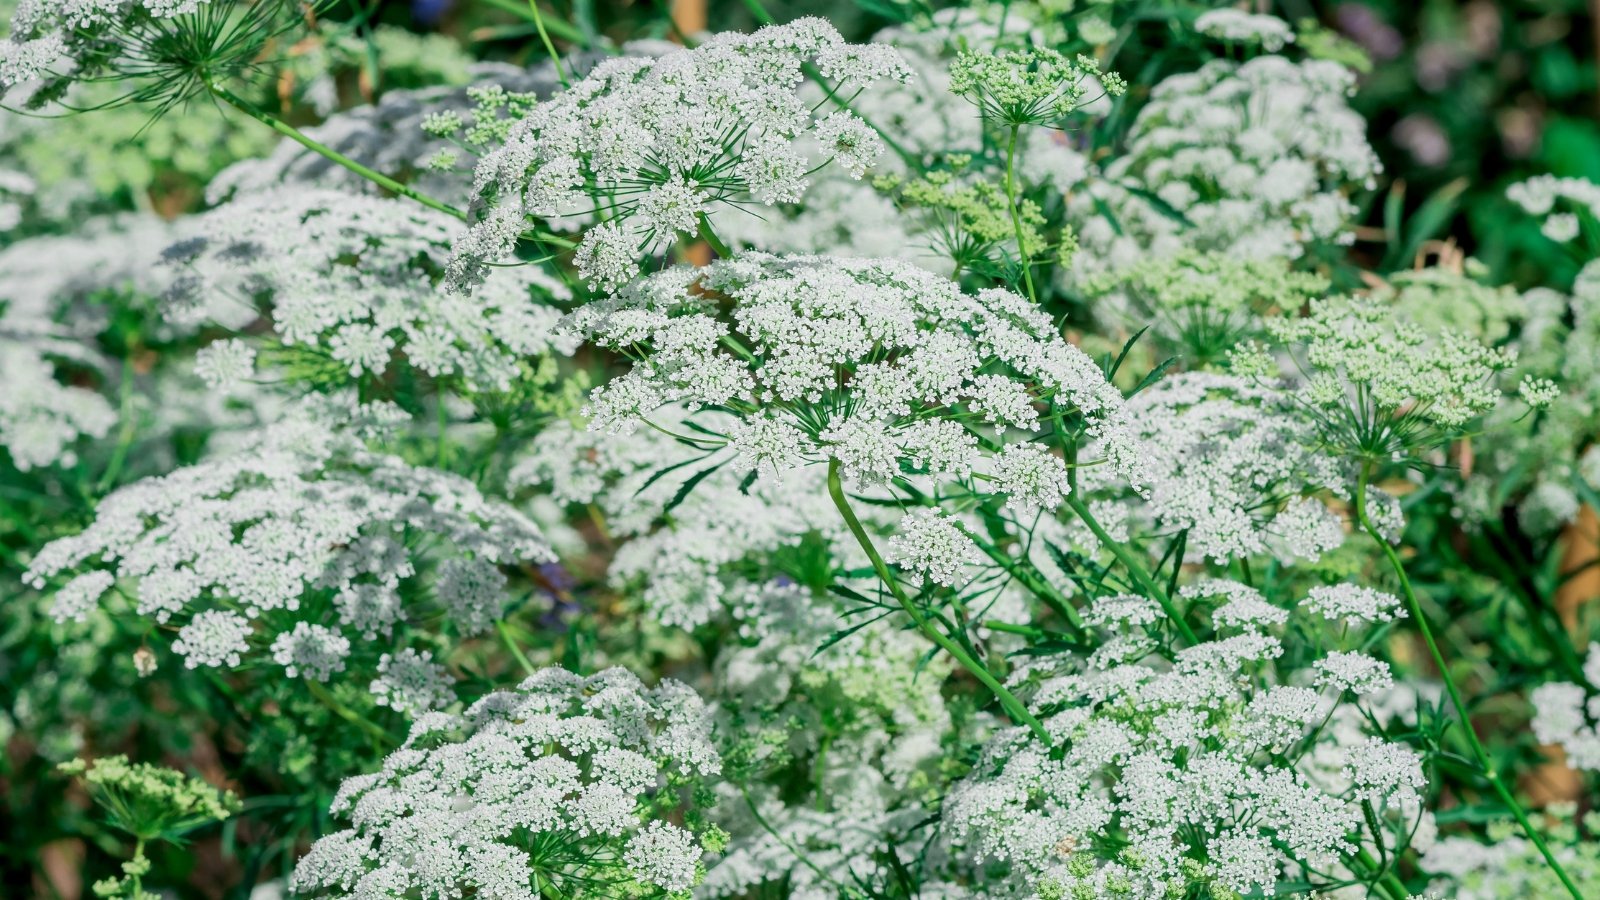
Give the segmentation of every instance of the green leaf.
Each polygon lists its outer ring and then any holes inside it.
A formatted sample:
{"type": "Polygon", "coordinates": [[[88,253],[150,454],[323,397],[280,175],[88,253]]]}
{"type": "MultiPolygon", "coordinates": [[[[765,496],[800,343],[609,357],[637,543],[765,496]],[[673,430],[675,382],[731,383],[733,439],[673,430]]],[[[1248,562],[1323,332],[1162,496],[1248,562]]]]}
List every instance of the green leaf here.
{"type": "Polygon", "coordinates": [[[692,490],[703,480],[721,467],[722,463],[718,464],[701,471],[692,476],[683,483],[662,511],[663,516],[669,513],[684,501],[692,490]]]}
{"type": "Polygon", "coordinates": [[[1178,362],[1179,357],[1171,357],[1161,363],[1149,372],[1127,396],[1131,397],[1159,381],[1166,371],[1178,362]]]}
{"type": "Polygon", "coordinates": [[[1113,379],[1116,374],[1136,343],[1151,326],[1146,325],[1133,334],[1126,342],[1115,360],[1106,371],[1107,380],[1113,379]]]}
{"type": "Polygon", "coordinates": [[[661,469],[652,474],[635,492],[633,496],[637,497],[664,476],[674,471],[703,460],[712,454],[708,453],[661,469]]]}

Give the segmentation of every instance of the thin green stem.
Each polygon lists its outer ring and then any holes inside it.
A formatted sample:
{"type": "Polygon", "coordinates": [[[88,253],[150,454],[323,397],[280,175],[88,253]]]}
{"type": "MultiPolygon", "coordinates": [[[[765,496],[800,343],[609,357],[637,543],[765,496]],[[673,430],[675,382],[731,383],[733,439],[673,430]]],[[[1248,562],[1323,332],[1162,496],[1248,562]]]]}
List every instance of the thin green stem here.
{"type": "Polygon", "coordinates": [[[133,862],[135,866],[134,872],[131,876],[132,882],[132,888],[131,897],[135,900],[142,900],[146,896],[142,890],[142,873],[149,868],[144,853],[146,843],[143,837],[136,839],[136,845],[133,857],[133,862]]]}
{"type": "Polygon", "coordinates": [[[389,743],[389,735],[375,723],[357,713],[336,699],[321,682],[306,678],[305,682],[312,695],[338,716],[356,725],[381,743],[389,743]]]}
{"type": "Polygon", "coordinates": [[[278,133],[358,175],[398,195],[404,196],[427,207],[462,220],[466,219],[465,213],[441,201],[417,191],[409,186],[364,165],[306,135],[298,129],[234,94],[219,83],[211,83],[207,86],[213,95],[266,125],[278,133]]]}
{"type": "Polygon", "coordinates": [[[436,408],[437,432],[436,467],[442,470],[446,467],[449,447],[448,442],[448,413],[445,403],[445,392],[441,388],[435,396],[436,408]]]}
{"type": "Polygon", "coordinates": [[[1364,847],[1359,849],[1354,859],[1359,865],[1369,871],[1381,871],[1382,873],[1377,880],[1376,885],[1382,894],[1390,900],[1408,900],[1411,896],[1410,892],[1400,880],[1391,867],[1385,866],[1380,867],[1379,863],[1373,859],[1370,852],[1364,847]]]}
{"type": "Polygon", "coordinates": [[[526,674],[531,676],[538,671],[528,658],[514,639],[505,621],[499,620],[494,625],[504,644],[526,674]]]}
{"type": "Polygon", "coordinates": [[[1087,506],[1074,493],[1067,496],[1067,503],[1096,536],[1102,545],[1108,548],[1128,572],[1137,584],[1159,603],[1165,613],[1188,644],[1194,645],[1200,642],[1165,589],[1161,587],[1135,555],[1119,542],[1113,539],[1097,520],[1087,506]]]}
{"type": "Polygon", "coordinates": [[[909,598],[886,564],[850,506],[844,492],[837,459],[829,459],[828,486],[830,495],[849,529],[871,562],[875,572],[919,629],[932,641],[947,652],[962,666],[990,690],[1013,721],[1026,726],[1048,747],[1052,741],[1042,725],[998,679],[959,644],[934,626],[909,598]]]}
{"type": "Polygon", "coordinates": [[[119,386],[119,410],[120,426],[118,439],[107,467],[96,486],[97,493],[103,493],[115,484],[122,471],[135,436],[136,424],[133,407],[132,383],[134,374],[130,348],[122,362],[121,379],[119,386]]]}
{"type": "Polygon", "coordinates": [[[747,787],[740,785],[739,789],[744,800],[752,815],[760,826],[764,830],[776,840],[798,860],[826,881],[843,892],[843,887],[826,871],[821,868],[811,859],[810,855],[795,845],[768,823],[749,794],[747,787]]]}
{"type": "Polygon", "coordinates": [[[709,219],[703,211],[698,218],[698,234],[720,258],[730,258],[732,254],[727,246],[716,233],[712,227],[709,219]]]}
{"type": "Polygon", "coordinates": [[[1009,131],[1005,179],[1005,189],[1017,247],[1019,263],[1022,267],[1027,291],[1030,301],[1037,305],[1038,299],[1031,273],[1031,258],[1024,241],[1020,210],[1017,205],[1014,169],[1019,127],[1013,124],[1009,131]]]}
{"type": "Polygon", "coordinates": [[[532,14],[532,18],[536,29],[546,50],[550,57],[559,80],[563,88],[570,88],[570,84],[563,68],[560,57],[556,50],[546,29],[543,17],[538,7],[536,0],[528,0],[528,6],[532,14]]]}
{"type": "Polygon", "coordinates": [[[1382,550],[1401,587],[1408,609],[1439,673],[1455,711],[1460,718],[1468,745],[1482,773],[1496,793],[1509,809],[1526,835],[1539,851],[1550,868],[1575,900],[1583,900],[1583,896],[1550,850],[1541,834],[1533,825],[1496,768],[1475,732],[1467,707],[1429,625],[1400,558],[1390,543],[1371,522],[1367,508],[1367,490],[1372,472],[1370,463],[1361,467],[1355,495],[1355,510],[1359,523],[1382,550]]]}

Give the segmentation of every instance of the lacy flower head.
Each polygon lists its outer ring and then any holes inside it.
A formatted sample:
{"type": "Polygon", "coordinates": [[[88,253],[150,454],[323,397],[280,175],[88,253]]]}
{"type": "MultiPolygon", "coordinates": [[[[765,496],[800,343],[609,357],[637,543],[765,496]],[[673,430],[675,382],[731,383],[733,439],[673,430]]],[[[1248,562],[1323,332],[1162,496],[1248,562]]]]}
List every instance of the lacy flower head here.
{"type": "Polygon", "coordinates": [[[1296,764],[1321,737],[1320,727],[1342,695],[1383,687],[1388,671],[1371,659],[1368,672],[1352,660],[1336,660],[1294,679],[1317,687],[1273,683],[1270,674],[1285,647],[1263,630],[1288,614],[1247,590],[1234,590],[1212,618],[1237,629],[1233,635],[1177,650],[1170,660],[1141,656],[1137,624],[1160,619],[1155,603],[1135,597],[1106,598],[1091,608],[1088,618],[1125,633],[1079,665],[1055,657],[1031,677],[1038,682],[1030,704],[1054,738],[1054,751],[1023,728],[1004,728],[985,745],[971,773],[948,796],[943,817],[957,842],[1008,868],[1010,884],[1040,896],[1233,896],[1272,892],[1286,867],[1315,886],[1338,885],[1340,866],[1374,839],[1363,831],[1364,803],[1380,815],[1388,804],[1412,800],[1425,784],[1419,755],[1375,736],[1345,756],[1349,775],[1339,790],[1323,786],[1296,764]]]}
{"type": "Polygon", "coordinates": [[[1038,431],[1043,404],[1061,421],[1082,424],[1100,443],[1117,470],[1137,482],[1142,462],[1119,393],[1087,355],[1061,338],[1050,318],[1016,294],[996,289],[969,296],[949,280],[899,261],[750,254],[702,268],[678,267],[641,280],[616,296],[589,304],[572,313],[569,325],[600,346],[616,349],[635,360],[632,370],[593,392],[590,408],[596,427],[627,432],[665,403],[724,409],[738,418],[725,436],[744,466],[781,473],[809,462],[831,460],[860,485],[882,484],[906,471],[960,479],[994,465],[994,490],[1019,509],[1055,508],[1065,491],[1065,464],[1036,443],[996,444],[1009,430],[1038,431]]]}
{"type": "MultiPolygon", "coordinates": [[[[1534,898],[1570,896],[1534,842],[1530,842],[1514,820],[1508,817],[1488,823],[1486,842],[1475,837],[1444,837],[1426,849],[1419,861],[1420,867],[1434,877],[1429,895],[1457,900],[1500,900],[1518,897],[1534,898]]],[[[1573,882],[1580,886],[1600,884],[1600,841],[1594,838],[1600,831],[1600,814],[1576,803],[1552,803],[1540,811],[1541,820],[1546,824],[1545,840],[1573,882]]]]}
{"type": "Polygon", "coordinates": [[[0,95],[17,86],[40,82],[34,100],[56,99],[75,82],[110,82],[124,93],[118,100],[158,104],[166,110],[259,62],[258,57],[272,38],[305,22],[304,13],[323,4],[270,0],[246,3],[235,0],[117,0],[113,2],[79,2],[75,0],[28,0],[17,5],[8,37],[0,43],[0,95]]]}
{"type": "Polygon", "coordinates": [[[1341,519],[1311,495],[1320,490],[1337,490],[1349,480],[1334,459],[1314,452],[1315,434],[1311,424],[1279,390],[1229,375],[1196,371],[1169,376],[1129,399],[1127,408],[1144,450],[1149,482],[1147,497],[1131,497],[1119,480],[1091,469],[1082,473],[1083,487],[1095,497],[1102,488],[1127,508],[1111,517],[1164,535],[1186,532],[1185,553],[1188,562],[1207,560],[1222,563],[1267,552],[1283,561],[1314,560],[1345,541],[1341,519]]]}
{"type": "Polygon", "coordinates": [[[5,317],[0,316],[0,379],[8,388],[0,394],[0,447],[9,457],[11,465],[20,471],[55,465],[73,465],[77,460],[76,447],[81,438],[103,438],[117,422],[117,413],[100,393],[73,385],[62,377],[58,362],[94,371],[100,362],[82,345],[47,336],[7,333],[5,317]]]}
{"type": "Polygon", "coordinates": [[[333,191],[298,188],[246,196],[205,214],[191,226],[194,237],[175,243],[164,255],[173,279],[166,293],[167,315],[178,322],[199,320],[217,306],[269,316],[281,345],[306,351],[296,361],[319,370],[327,380],[383,375],[396,352],[433,378],[458,378],[469,390],[506,390],[522,374],[523,357],[569,348],[553,331],[559,315],[549,303],[571,295],[564,286],[535,267],[499,267],[469,297],[448,292],[435,284],[447,260],[455,220],[405,200],[389,200],[333,191]]]}
{"type": "Polygon", "coordinates": [[[1307,244],[1346,244],[1352,239],[1345,226],[1357,210],[1346,193],[1370,185],[1381,166],[1365,135],[1365,121],[1349,107],[1346,98],[1354,87],[1354,74],[1337,63],[1313,59],[1297,64],[1281,57],[1262,56],[1241,65],[1217,59],[1195,72],[1172,76],[1155,87],[1128,137],[1128,152],[1107,167],[1107,178],[1136,182],[1182,216],[1192,228],[1185,242],[1203,249],[1216,249],[1256,258],[1272,256],[1298,257],[1307,244]]]}
{"type": "MultiPolygon", "coordinates": [[[[1286,393],[1316,421],[1321,438],[1335,449],[1376,460],[1403,457],[1449,440],[1499,403],[1502,395],[1495,383],[1495,375],[1514,366],[1516,352],[1490,347],[1458,332],[1430,333],[1399,318],[1391,308],[1369,299],[1332,298],[1313,302],[1308,316],[1269,319],[1267,329],[1289,355],[1301,388],[1286,393]]],[[[1233,370],[1247,377],[1277,376],[1278,364],[1258,346],[1248,346],[1232,357],[1233,370]]]]}
{"type": "Polygon", "coordinates": [[[59,620],[84,619],[113,587],[132,602],[137,614],[177,629],[173,648],[189,666],[240,666],[245,658],[270,657],[295,677],[324,681],[346,669],[346,657],[366,658],[396,645],[394,631],[439,616],[460,636],[481,633],[500,617],[508,583],[498,566],[553,559],[535,525],[508,507],[485,500],[470,482],[452,474],[415,467],[367,448],[365,440],[390,430],[404,413],[383,403],[359,407],[320,397],[301,404],[237,452],[124,487],[101,501],[89,529],[46,545],[33,559],[25,579],[36,587],[56,583],[54,615],[59,620]]]}
{"type": "Polygon", "coordinates": [[[1506,196],[1529,214],[1542,218],[1541,232],[1548,238],[1559,243],[1575,241],[1583,232],[1583,215],[1592,223],[1600,220],[1600,184],[1584,178],[1541,175],[1513,185],[1507,189],[1506,196]]]}
{"type": "Polygon", "coordinates": [[[504,146],[482,158],[476,170],[473,206],[474,226],[457,244],[451,266],[454,283],[467,286],[481,279],[488,265],[506,259],[531,220],[574,215],[601,222],[584,234],[575,258],[582,276],[611,289],[633,276],[639,257],[701,227],[706,214],[720,203],[795,201],[805,192],[811,172],[830,161],[859,178],[884,149],[880,136],[862,120],[843,108],[822,114],[799,96],[805,71],[811,66],[845,99],[883,78],[904,80],[910,74],[894,49],[884,44],[849,45],[822,19],[808,18],[746,34],[728,33],[657,59],[624,58],[607,61],[571,89],[535,107],[508,132],[504,146]]]}
{"type": "Polygon", "coordinates": [[[1102,73],[1096,60],[1082,56],[1071,59],[1049,48],[1034,48],[1027,51],[1003,51],[996,53],[961,53],[950,68],[950,91],[976,104],[985,119],[1002,127],[1054,126],[1076,111],[1108,95],[1120,95],[1126,87],[1116,73],[1102,73]]]}
{"type": "Polygon", "coordinates": [[[459,716],[436,713],[418,719],[404,747],[387,757],[380,772],[347,779],[332,802],[331,814],[350,820],[351,827],[319,839],[299,863],[289,886],[297,897],[475,897],[520,900],[555,897],[685,897],[704,875],[702,841],[718,846],[718,833],[702,826],[696,804],[722,765],[710,738],[711,717],[699,697],[687,686],[669,679],[650,689],[629,671],[613,668],[587,678],[554,667],[537,672],[513,691],[490,693],[459,716]]]}
{"type": "Polygon", "coordinates": [[[1534,732],[1541,744],[1559,744],[1566,753],[1568,765],[1575,769],[1600,771],[1600,692],[1593,689],[1600,684],[1600,641],[1589,646],[1583,670],[1588,686],[1570,682],[1551,682],[1535,688],[1530,697],[1535,713],[1532,724],[1534,732]]]}
{"type": "Polygon", "coordinates": [[[1295,35],[1289,24],[1283,20],[1271,15],[1254,14],[1230,7],[1208,10],[1195,19],[1194,28],[1198,32],[1228,44],[1250,47],[1259,46],[1268,53],[1277,53],[1286,45],[1295,42],[1295,35]]]}

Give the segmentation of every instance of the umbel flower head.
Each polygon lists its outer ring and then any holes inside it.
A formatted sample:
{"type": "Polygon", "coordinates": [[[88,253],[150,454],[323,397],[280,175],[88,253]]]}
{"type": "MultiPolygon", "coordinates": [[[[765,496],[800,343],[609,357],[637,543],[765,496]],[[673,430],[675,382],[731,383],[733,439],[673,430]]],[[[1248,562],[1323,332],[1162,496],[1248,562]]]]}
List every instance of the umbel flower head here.
{"type": "Polygon", "coordinates": [[[1071,60],[1057,51],[1042,47],[1021,51],[1007,50],[996,53],[961,52],[950,66],[950,91],[969,100],[978,106],[985,119],[1005,127],[1053,126],[1083,107],[1106,96],[1118,96],[1124,92],[1125,84],[1116,73],[1102,72],[1096,61],[1083,55],[1071,60]]]}
{"type": "Polygon", "coordinates": [[[57,99],[75,82],[111,82],[120,93],[112,103],[141,102],[169,108],[256,64],[264,48],[275,37],[303,23],[306,9],[322,6],[322,0],[251,0],[23,0],[12,17],[9,36],[0,43],[0,95],[23,84],[38,83],[31,104],[57,99]]]}
{"type": "Polygon", "coordinates": [[[0,393],[0,447],[19,471],[59,464],[72,465],[76,460],[75,446],[80,438],[103,438],[117,422],[117,414],[98,392],[66,383],[57,374],[56,359],[80,364],[93,357],[83,345],[46,335],[7,333],[5,319],[0,315],[0,378],[9,388],[0,393]]]}
{"type": "Polygon", "coordinates": [[[1312,881],[1336,884],[1337,864],[1363,844],[1364,802],[1376,813],[1413,801],[1424,784],[1420,757],[1406,746],[1374,737],[1346,752],[1343,784],[1325,784],[1300,760],[1330,739],[1320,727],[1343,695],[1379,689],[1389,682],[1382,664],[1358,654],[1336,654],[1300,679],[1318,688],[1272,683],[1273,661],[1285,652],[1280,640],[1267,632],[1288,615],[1245,586],[1226,582],[1196,586],[1227,601],[1212,617],[1234,633],[1177,651],[1170,659],[1143,656],[1143,624],[1160,618],[1155,602],[1125,595],[1097,601],[1087,618],[1118,633],[1086,661],[1055,657],[1041,673],[1030,704],[1054,738],[1054,752],[1022,727],[1000,730],[983,748],[972,771],[948,795],[943,816],[955,839],[1008,868],[1001,881],[1038,896],[1216,897],[1272,891],[1286,863],[1312,881]]]}
{"type": "MultiPolygon", "coordinates": [[[[1449,331],[1432,334],[1399,318],[1391,307],[1369,299],[1331,298],[1313,302],[1308,316],[1270,319],[1268,331],[1289,353],[1304,386],[1287,394],[1316,420],[1321,439],[1335,449],[1373,459],[1395,458],[1431,448],[1462,432],[1475,419],[1495,407],[1501,397],[1493,378],[1516,363],[1515,351],[1490,347],[1460,333],[1449,331]]],[[[1250,345],[1232,356],[1233,370],[1248,377],[1276,376],[1278,365],[1259,345],[1250,345]]]]}
{"type": "MultiPolygon", "coordinates": [[[[1568,758],[1568,765],[1575,769],[1600,771],[1600,694],[1591,694],[1584,685],[1571,682],[1551,682],[1535,688],[1529,696],[1536,712],[1531,725],[1540,743],[1561,745],[1568,758]]],[[[1583,669],[1584,676],[1590,686],[1600,685],[1600,641],[1589,645],[1583,669]]]]}
{"type": "Polygon", "coordinates": [[[1138,482],[1141,459],[1125,415],[1123,397],[1088,356],[1059,336],[1051,319],[1015,293],[999,289],[966,295],[954,282],[901,261],[747,254],[702,268],[679,267],[639,280],[617,295],[583,306],[569,316],[569,325],[600,346],[616,349],[634,360],[633,370],[594,391],[589,405],[595,427],[627,432],[665,403],[721,408],[738,417],[726,436],[745,467],[780,472],[828,458],[860,484],[884,483],[906,471],[963,479],[994,462],[996,487],[1018,508],[1056,507],[1065,488],[1065,464],[1038,444],[1003,442],[1008,432],[1038,430],[1041,405],[1068,421],[1080,421],[1122,475],[1138,482]]]}
{"type": "Polygon", "coordinates": [[[208,823],[225,819],[238,809],[238,799],[232,793],[218,790],[199,778],[188,777],[174,770],[145,763],[130,763],[126,756],[117,755],[93,760],[76,759],[60,764],[59,770],[66,774],[81,777],[92,798],[105,812],[110,826],[142,841],[172,840],[208,823]]]}
{"type": "Polygon", "coordinates": [[[1254,258],[1299,256],[1307,245],[1348,243],[1353,239],[1345,226],[1356,210],[1347,193],[1370,185],[1382,166],[1366,138],[1364,120],[1347,105],[1355,74],[1339,64],[1319,59],[1296,63],[1278,56],[1262,56],[1242,64],[1215,59],[1195,72],[1172,76],[1156,86],[1128,136],[1128,151],[1105,169],[1109,179],[1139,186],[1182,215],[1190,227],[1184,242],[1202,249],[1216,249],[1254,258]]]}
{"type": "Polygon", "coordinates": [[[710,714],[691,688],[669,679],[649,689],[627,670],[612,668],[589,678],[551,667],[529,677],[516,690],[490,693],[459,716],[434,713],[417,720],[404,747],[388,756],[379,772],[346,779],[334,799],[330,813],[350,820],[351,828],[321,838],[299,863],[289,886],[297,897],[474,897],[521,900],[558,896],[631,897],[684,896],[703,876],[701,840],[716,844],[715,836],[676,823],[696,820],[696,789],[720,773],[721,761],[710,739],[710,714]]]}
{"type": "Polygon", "coordinates": [[[1105,489],[1122,506],[1111,520],[1129,520],[1159,534],[1188,533],[1184,544],[1187,562],[1211,560],[1221,564],[1269,551],[1284,563],[1297,559],[1315,560],[1344,541],[1342,521],[1311,493],[1339,488],[1348,481],[1336,458],[1317,453],[1314,426],[1276,386],[1261,386],[1236,376],[1210,372],[1188,372],[1166,377],[1128,400],[1128,411],[1145,451],[1149,484],[1146,497],[1131,497],[1117,479],[1090,469],[1082,473],[1082,487],[1093,496],[1105,489]]]}
{"type": "Polygon", "coordinates": [[[479,634],[499,618],[506,591],[500,564],[554,559],[536,525],[509,507],[485,500],[468,480],[452,474],[417,467],[367,448],[365,440],[389,431],[405,414],[386,403],[360,406],[315,394],[237,452],[123,487],[100,502],[90,528],[42,547],[24,577],[39,589],[63,572],[77,573],[56,592],[56,619],[83,619],[116,582],[124,582],[138,613],[161,623],[182,623],[173,647],[190,666],[239,666],[245,658],[267,653],[293,676],[322,681],[343,670],[353,647],[372,657],[393,646],[392,631],[423,613],[441,613],[459,635],[479,634]],[[432,590],[423,589],[419,573],[433,569],[432,590]]]}
{"type": "Polygon", "coordinates": [[[640,255],[698,229],[701,218],[719,203],[795,201],[805,192],[811,171],[831,160],[858,178],[883,150],[881,139],[865,122],[842,108],[823,114],[799,95],[805,67],[812,66],[846,98],[883,78],[906,80],[910,73],[896,51],[885,44],[849,45],[824,19],[806,18],[785,25],[764,27],[753,34],[723,33],[696,47],[654,58],[608,59],[570,89],[537,106],[510,129],[502,147],[482,157],[476,169],[472,208],[475,224],[457,243],[450,270],[453,283],[462,288],[481,280],[489,265],[507,258],[530,219],[575,216],[599,221],[581,240],[576,259],[583,277],[612,289],[634,275],[640,255]],[[805,153],[814,145],[821,154],[814,160],[805,153]]]}
{"type": "MultiPolygon", "coordinates": [[[[434,378],[458,378],[469,390],[507,390],[519,375],[522,357],[571,348],[554,335],[559,316],[551,301],[571,296],[566,288],[536,267],[499,267],[469,296],[447,292],[436,284],[447,260],[455,220],[413,203],[312,188],[280,189],[237,199],[201,216],[189,227],[194,235],[169,247],[162,258],[173,278],[164,296],[167,318],[182,325],[216,317],[226,322],[249,322],[258,310],[269,317],[283,345],[304,348],[330,362],[328,378],[342,382],[346,376],[382,376],[395,353],[434,378]]],[[[216,369],[223,359],[207,358],[207,366],[216,369]]]]}

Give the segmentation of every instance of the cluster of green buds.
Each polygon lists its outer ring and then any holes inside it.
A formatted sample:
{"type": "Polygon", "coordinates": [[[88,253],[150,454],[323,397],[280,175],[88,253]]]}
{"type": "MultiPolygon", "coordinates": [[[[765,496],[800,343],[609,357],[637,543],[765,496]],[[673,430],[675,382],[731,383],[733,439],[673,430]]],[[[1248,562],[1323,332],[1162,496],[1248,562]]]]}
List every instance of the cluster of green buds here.
{"type": "Polygon", "coordinates": [[[1073,59],[1049,48],[1033,48],[1026,51],[1005,51],[994,55],[962,52],[950,67],[950,91],[976,104],[986,119],[1008,128],[1031,126],[1053,127],[1073,113],[1104,96],[1121,96],[1127,85],[1117,73],[1102,71],[1097,61],[1082,54],[1073,59]]]}

